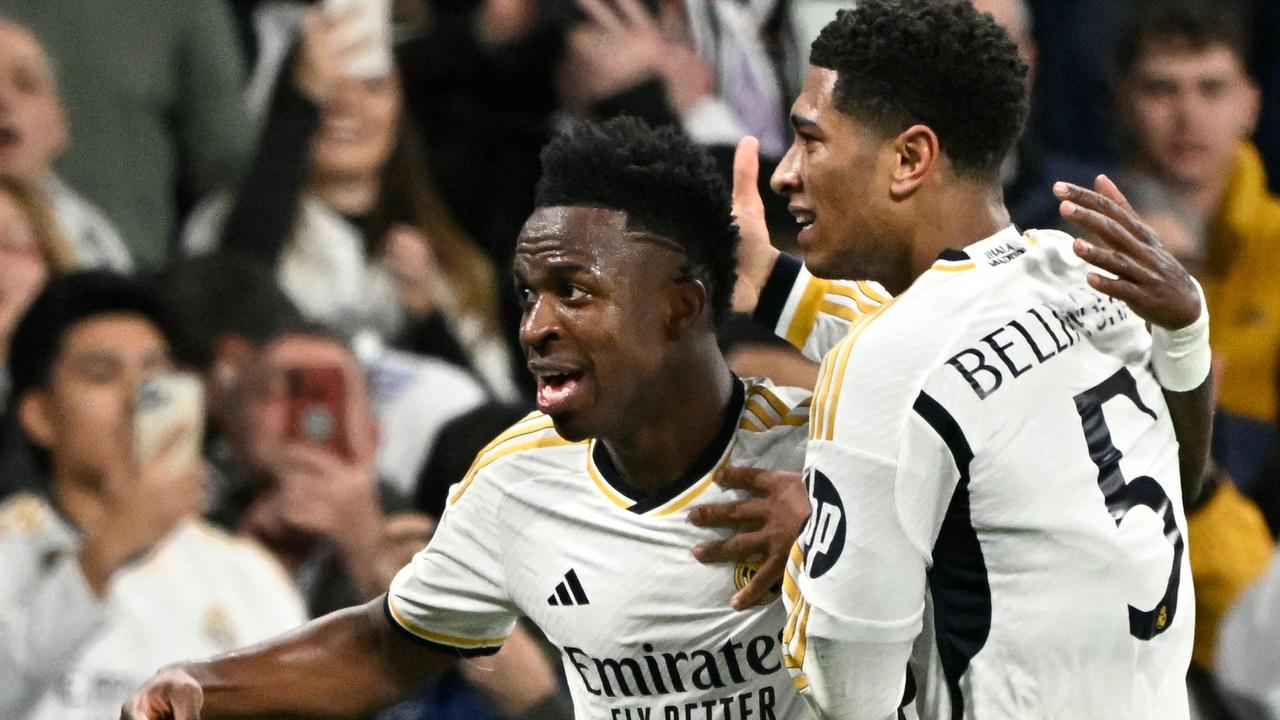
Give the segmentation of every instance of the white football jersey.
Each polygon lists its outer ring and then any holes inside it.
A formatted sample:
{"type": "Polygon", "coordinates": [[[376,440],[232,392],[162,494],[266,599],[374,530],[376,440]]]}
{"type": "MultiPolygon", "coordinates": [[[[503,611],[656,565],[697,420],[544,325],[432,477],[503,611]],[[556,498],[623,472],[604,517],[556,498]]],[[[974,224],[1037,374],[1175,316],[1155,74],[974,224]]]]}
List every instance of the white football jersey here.
{"type": "Polygon", "coordinates": [[[783,666],[781,631],[786,614],[775,593],[765,604],[737,613],[728,600],[755,572],[749,564],[702,565],[690,551],[696,543],[725,538],[728,532],[694,527],[686,517],[694,506],[736,499],[741,494],[713,482],[723,464],[802,470],[810,393],[752,380],[736,382],[731,409],[714,444],[686,478],[662,496],[646,497],[618,477],[603,446],[593,441],[572,443],[558,436],[549,417],[534,412],[483,449],[466,478],[452,489],[449,504],[433,540],[396,577],[387,596],[387,611],[394,623],[417,638],[468,656],[496,651],[521,615],[529,617],[561,651],[577,717],[607,720],[799,720],[808,715],[783,666]]]}
{"type": "MultiPolygon", "coordinates": [[[[960,252],[947,252],[898,299],[860,320],[824,359],[813,403],[805,473],[814,511],[793,555],[783,590],[790,613],[786,630],[788,665],[807,698],[828,718],[884,718],[914,685],[922,719],[997,718],[1175,719],[1188,717],[1185,677],[1192,645],[1194,607],[1175,436],[1160,387],[1149,369],[1150,335],[1126,306],[1087,287],[1088,266],[1072,253],[1070,236],[1045,230],[1021,235],[1011,227],[960,252]]],[[[795,310],[778,313],[779,327],[809,306],[794,302],[795,310]]],[[[804,295],[799,283],[789,297],[804,295]]]]}
{"type": "Polygon", "coordinates": [[[307,618],[302,599],[280,564],[256,543],[230,535],[199,520],[185,521],[145,556],[112,574],[104,599],[95,599],[78,564],[82,538],[43,498],[20,494],[0,505],[0,670],[0,717],[10,720],[116,720],[122,703],[161,666],[187,658],[209,656],[263,640],[305,623],[307,618]]]}

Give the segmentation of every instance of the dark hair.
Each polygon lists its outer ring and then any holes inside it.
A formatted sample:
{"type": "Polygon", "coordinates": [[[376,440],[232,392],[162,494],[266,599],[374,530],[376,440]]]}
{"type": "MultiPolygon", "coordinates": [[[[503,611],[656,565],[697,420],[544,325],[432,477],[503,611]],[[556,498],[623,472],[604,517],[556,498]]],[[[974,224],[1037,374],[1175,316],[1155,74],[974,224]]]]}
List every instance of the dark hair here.
{"type": "Polygon", "coordinates": [[[968,0],[859,0],[853,9],[841,10],[812,43],[810,63],[837,72],[834,99],[836,108],[884,133],[895,134],[918,122],[928,126],[937,134],[942,149],[958,172],[993,174],[1018,140],[1028,112],[1027,68],[1008,34],[990,15],[977,11],[968,0]]]}
{"type": "Polygon", "coordinates": [[[281,332],[309,327],[302,315],[279,287],[270,268],[258,260],[244,256],[222,252],[183,261],[165,271],[158,279],[158,288],[165,307],[171,312],[174,326],[171,342],[174,357],[178,362],[206,370],[214,360],[216,341],[224,334],[239,335],[255,347],[260,347],[281,332]]]}
{"type": "Polygon", "coordinates": [[[577,122],[547,144],[542,153],[542,176],[537,189],[536,207],[565,206],[605,207],[626,212],[628,229],[654,234],[675,242],[686,255],[685,273],[704,284],[710,299],[712,318],[717,325],[729,312],[736,275],[735,251],[739,237],[731,212],[730,194],[709,153],[671,126],[654,130],[634,117],[618,117],[601,124],[577,122]]]}
{"type": "Polygon", "coordinates": [[[158,297],[150,286],[137,279],[106,270],[89,270],[73,272],[53,278],[33,302],[19,322],[12,336],[9,369],[12,387],[11,397],[15,404],[27,390],[44,386],[61,350],[65,334],[77,323],[104,315],[123,313],[141,315],[156,326],[166,338],[171,337],[168,321],[158,297]]]}
{"type": "Polygon", "coordinates": [[[1248,68],[1251,57],[1251,42],[1241,18],[1233,12],[1230,3],[1208,2],[1201,0],[1150,0],[1140,5],[1120,39],[1116,51],[1116,71],[1121,76],[1128,74],[1144,54],[1160,43],[1179,45],[1198,52],[1215,45],[1224,45],[1239,58],[1243,66],[1248,68]]]}

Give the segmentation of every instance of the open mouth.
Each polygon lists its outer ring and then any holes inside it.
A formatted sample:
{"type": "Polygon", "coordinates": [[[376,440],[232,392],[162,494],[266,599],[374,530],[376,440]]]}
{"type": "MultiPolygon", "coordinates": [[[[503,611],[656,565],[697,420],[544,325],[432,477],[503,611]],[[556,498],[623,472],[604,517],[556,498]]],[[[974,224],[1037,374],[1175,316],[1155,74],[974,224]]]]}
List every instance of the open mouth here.
{"type": "Polygon", "coordinates": [[[565,370],[561,371],[541,370],[536,372],[537,382],[536,402],[539,410],[550,415],[564,411],[580,390],[583,373],[579,370],[565,370]]]}
{"type": "Polygon", "coordinates": [[[800,227],[797,237],[797,241],[803,245],[809,239],[812,227],[816,220],[816,215],[812,211],[793,207],[789,209],[791,213],[800,227]]]}

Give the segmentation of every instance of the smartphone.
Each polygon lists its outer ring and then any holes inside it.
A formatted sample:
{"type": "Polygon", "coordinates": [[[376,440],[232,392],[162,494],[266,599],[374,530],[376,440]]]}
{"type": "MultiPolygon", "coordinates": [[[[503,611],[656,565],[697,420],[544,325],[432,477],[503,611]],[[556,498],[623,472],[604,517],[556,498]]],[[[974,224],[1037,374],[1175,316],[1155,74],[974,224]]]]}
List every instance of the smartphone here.
{"type": "Polygon", "coordinates": [[[141,383],[135,394],[133,413],[133,439],[135,456],[140,466],[148,465],[159,457],[178,430],[183,429],[179,445],[170,454],[169,470],[176,474],[194,468],[201,460],[201,445],[203,437],[205,413],[203,387],[199,378],[193,374],[176,372],[151,376],[141,383]]]}
{"type": "Polygon", "coordinates": [[[392,45],[391,0],[322,0],[326,13],[331,15],[350,13],[353,25],[357,28],[355,34],[368,40],[368,49],[353,56],[346,69],[349,74],[358,78],[375,78],[390,75],[392,67],[392,45]]]}
{"type": "Polygon", "coordinates": [[[286,370],[286,386],[288,398],[288,439],[295,441],[302,441],[321,446],[349,461],[353,455],[349,440],[346,402],[347,392],[345,377],[342,368],[335,366],[296,367],[286,370]]]}

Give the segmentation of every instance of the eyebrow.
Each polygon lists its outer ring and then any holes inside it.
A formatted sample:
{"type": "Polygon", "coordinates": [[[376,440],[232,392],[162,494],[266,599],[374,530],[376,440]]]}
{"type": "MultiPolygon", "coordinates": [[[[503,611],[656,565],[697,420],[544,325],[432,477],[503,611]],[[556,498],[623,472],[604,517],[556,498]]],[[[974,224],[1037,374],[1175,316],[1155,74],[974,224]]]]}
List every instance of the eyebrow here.
{"type": "Polygon", "coordinates": [[[804,129],[812,131],[820,131],[821,127],[817,122],[810,118],[793,113],[789,115],[791,125],[797,130],[804,129]]]}

